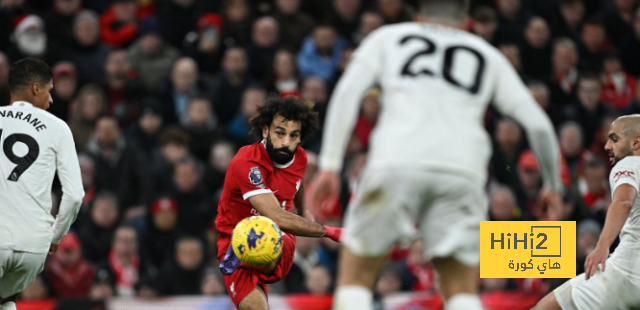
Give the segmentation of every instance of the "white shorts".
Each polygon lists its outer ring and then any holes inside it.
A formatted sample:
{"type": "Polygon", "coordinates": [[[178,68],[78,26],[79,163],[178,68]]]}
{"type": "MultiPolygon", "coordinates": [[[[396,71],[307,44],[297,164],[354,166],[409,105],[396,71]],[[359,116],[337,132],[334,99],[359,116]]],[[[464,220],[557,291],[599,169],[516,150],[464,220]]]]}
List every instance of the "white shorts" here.
{"type": "Polygon", "coordinates": [[[12,296],[21,292],[34,282],[37,275],[43,270],[45,263],[47,253],[16,252],[12,250],[0,249],[0,298],[7,298],[12,296]]]}
{"type": "Polygon", "coordinates": [[[622,271],[615,265],[607,261],[605,264],[605,270],[603,273],[600,269],[587,281],[584,273],[566,282],[555,290],[554,294],[558,303],[563,310],[614,310],[637,309],[640,305],[640,279],[630,276],[622,271]]]}
{"type": "Polygon", "coordinates": [[[390,168],[388,169],[365,169],[358,185],[355,198],[348,208],[345,224],[346,230],[343,242],[349,249],[357,255],[365,257],[375,257],[387,254],[396,243],[407,244],[416,239],[418,230],[425,246],[425,258],[430,259],[436,257],[453,257],[467,266],[479,266],[479,230],[481,221],[486,220],[487,208],[487,199],[481,182],[455,174],[424,169],[390,168]]]}

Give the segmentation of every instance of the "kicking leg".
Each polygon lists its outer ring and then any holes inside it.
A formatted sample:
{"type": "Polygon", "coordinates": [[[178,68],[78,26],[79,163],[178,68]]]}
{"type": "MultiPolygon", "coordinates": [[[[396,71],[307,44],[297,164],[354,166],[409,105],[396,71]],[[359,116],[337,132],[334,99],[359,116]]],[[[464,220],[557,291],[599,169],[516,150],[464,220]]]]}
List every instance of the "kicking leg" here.
{"type": "Polygon", "coordinates": [[[339,267],[339,272],[333,310],[347,310],[354,309],[373,310],[372,290],[381,268],[386,260],[386,256],[370,258],[364,257],[360,257],[351,252],[347,247],[343,247],[340,254],[339,267]]]}
{"type": "Polygon", "coordinates": [[[562,310],[553,292],[551,292],[545,296],[542,300],[540,300],[537,304],[532,310],[562,310]]]}
{"type": "Polygon", "coordinates": [[[269,308],[266,296],[264,292],[260,287],[261,286],[256,286],[251,292],[242,299],[238,305],[238,310],[268,310],[269,308]]]}
{"type": "Polygon", "coordinates": [[[439,274],[440,282],[440,289],[445,301],[445,305],[444,309],[449,310],[483,310],[481,302],[477,294],[477,288],[478,268],[467,266],[450,257],[447,258],[436,258],[433,260],[435,268],[439,274]]]}

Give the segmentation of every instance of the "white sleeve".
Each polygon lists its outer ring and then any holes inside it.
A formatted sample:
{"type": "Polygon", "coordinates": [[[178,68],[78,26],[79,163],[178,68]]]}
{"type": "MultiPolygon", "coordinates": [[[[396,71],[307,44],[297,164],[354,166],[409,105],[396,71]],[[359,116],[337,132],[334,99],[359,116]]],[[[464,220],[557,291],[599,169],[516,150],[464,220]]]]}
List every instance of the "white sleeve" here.
{"type": "Polygon", "coordinates": [[[634,187],[637,193],[640,193],[640,176],[638,175],[639,171],[638,167],[635,165],[621,164],[617,164],[612,170],[610,174],[610,179],[611,191],[612,199],[616,189],[623,184],[628,184],[634,187]]]}
{"type": "Polygon", "coordinates": [[[525,86],[516,72],[502,55],[498,54],[497,63],[499,68],[495,72],[497,82],[495,86],[494,106],[504,115],[512,118],[522,126],[526,132],[531,147],[538,160],[545,187],[557,192],[562,192],[563,188],[560,171],[560,152],[554,128],[549,118],[538,104],[525,86]]]}
{"type": "Polygon", "coordinates": [[[80,209],[84,193],[79,164],[77,155],[75,149],[75,144],[70,129],[65,125],[63,131],[60,135],[59,141],[57,145],[57,154],[56,161],[58,176],[62,185],[63,194],[61,200],[60,209],[53,227],[53,238],[52,243],[59,244],[61,239],[66,235],[71,225],[75,220],[80,209]]]}
{"type": "Polygon", "coordinates": [[[331,98],[324,127],[322,148],[319,158],[319,166],[320,170],[340,171],[342,167],[345,149],[351,135],[360,110],[362,98],[368,89],[373,86],[381,70],[383,46],[380,30],[372,32],[354,53],[350,62],[339,82],[331,98]]]}

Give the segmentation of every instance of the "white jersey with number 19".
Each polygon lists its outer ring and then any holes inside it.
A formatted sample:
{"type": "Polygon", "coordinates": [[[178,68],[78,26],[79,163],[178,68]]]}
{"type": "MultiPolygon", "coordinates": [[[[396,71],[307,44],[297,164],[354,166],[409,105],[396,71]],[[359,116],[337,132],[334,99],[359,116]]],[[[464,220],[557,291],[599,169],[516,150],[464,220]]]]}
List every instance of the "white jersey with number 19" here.
{"type": "Polygon", "coordinates": [[[53,115],[26,102],[19,101],[10,106],[0,108],[0,249],[36,253],[47,253],[51,243],[59,243],[76,217],[84,194],[79,165],[71,132],[67,124],[53,115]],[[63,195],[57,220],[51,214],[52,205],[51,188],[56,169],[63,188],[63,195]]]}

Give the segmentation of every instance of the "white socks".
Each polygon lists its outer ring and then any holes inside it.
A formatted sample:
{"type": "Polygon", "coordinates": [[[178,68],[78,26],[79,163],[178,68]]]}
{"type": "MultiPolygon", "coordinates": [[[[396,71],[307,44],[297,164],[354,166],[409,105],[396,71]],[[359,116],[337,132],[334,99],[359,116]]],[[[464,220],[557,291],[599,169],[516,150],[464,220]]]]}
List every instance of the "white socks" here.
{"type": "Polygon", "coordinates": [[[17,310],[16,304],[13,302],[7,302],[1,305],[0,306],[0,310],[17,310]]]}
{"type": "Polygon", "coordinates": [[[456,294],[447,301],[445,303],[444,310],[483,310],[482,304],[478,296],[473,294],[456,294]]]}
{"type": "Polygon", "coordinates": [[[361,310],[373,310],[373,293],[368,289],[364,287],[360,286],[342,286],[338,287],[334,296],[333,310],[352,310],[356,309],[361,310]]]}

